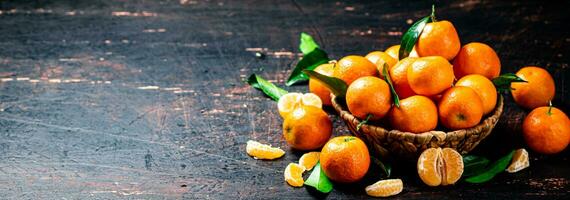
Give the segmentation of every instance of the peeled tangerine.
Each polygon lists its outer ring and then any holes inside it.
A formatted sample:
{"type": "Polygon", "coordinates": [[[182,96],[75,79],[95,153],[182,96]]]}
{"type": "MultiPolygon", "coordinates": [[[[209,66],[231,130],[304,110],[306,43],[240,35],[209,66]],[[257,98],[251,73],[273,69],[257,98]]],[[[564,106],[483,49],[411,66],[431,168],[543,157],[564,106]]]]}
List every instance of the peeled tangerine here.
{"type": "Polygon", "coordinates": [[[524,149],[519,149],[517,150],[516,150],[513,156],[511,163],[506,170],[506,171],[510,173],[514,173],[526,168],[529,167],[530,163],[529,162],[529,156],[528,152],[524,149]]]}
{"type": "Polygon", "coordinates": [[[304,166],[307,171],[311,170],[317,163],[319,161],[320,153],[321,152],[310,152],[302,155],[299,161],[299,165],[304,166]]]}
{"type": "Polygon", "coordinates": [[[278,110],[281,116],[284,118],[296,108],[303,105],[309,106],[313,106],[318,108],[322,108],[322,104],[323,104],[320,98],[320,97],[315,94],[311,93],[307,93],[303,94],[299,93],[288,93],[279,98],[278,105],[278,110]]]}
{"type": "Polygon", "coordinates": [[[400,193],[403,189],[403,183],[401,179],[388,179],[386,180],[382,180],[375,183],[366,187],[365,190],[368,195],[375,197],[387,197],[395,195],[400,193]]]}
{"type": "Polygon", "coordinates": [[[246,147],[246,151],[248,155],[252,156],[256,159],[266,159],[270,160],[282,157],[285,153],[284,151],[277,147],[272,147],[269,145],[262,144],[258,142],[251,140],[250,139],[247,143],[246,147]]]}
{"type": "Polygon", "coordinates": [[[430,186],[449,185],[456,183],[460,179],[464,169],[464,166],[462,156],[455,150],[451,148],[431,148],[424,151],[420,156],[418,160],[417,167],[418,173],[420,177],[424,183],[430,186]]]}
{"type": "Polygon", "coordinates": [[[305,167],[296,163],[290,163],[286,168],[284,172],[284,177],[287,183],[292,186],[295,187],[299,187],[303,186],[304,182],[302,175],[302,174],[305,170],[305,167]]]}

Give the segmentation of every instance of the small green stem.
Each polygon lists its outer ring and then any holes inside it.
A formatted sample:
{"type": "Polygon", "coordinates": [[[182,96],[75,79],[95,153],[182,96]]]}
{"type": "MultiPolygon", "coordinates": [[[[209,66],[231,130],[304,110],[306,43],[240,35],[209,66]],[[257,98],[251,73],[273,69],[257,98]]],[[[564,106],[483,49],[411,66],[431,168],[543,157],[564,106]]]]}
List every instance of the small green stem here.
{"type": "Polygon", "coordinates": [[[373,115],[372,114],[368,114],[366,118],[357,125],[356,130],[359,131],[362,125],[367,124],[370,119],[373,115]]]}
{"type": "Polygon", "coordinates": [[[432,11],[430,17],[432,22],[436,22],[437,21],[435,17],[435,6],[436,5],[432,4],[432,11]]]}
{"type": "Polygon", "coordinates": [[[549,117],[550,116],[552,115],[552,106],[553,108],[552,103],[553,102],[549,101],[549,108],[547,113],[549,117]]]}

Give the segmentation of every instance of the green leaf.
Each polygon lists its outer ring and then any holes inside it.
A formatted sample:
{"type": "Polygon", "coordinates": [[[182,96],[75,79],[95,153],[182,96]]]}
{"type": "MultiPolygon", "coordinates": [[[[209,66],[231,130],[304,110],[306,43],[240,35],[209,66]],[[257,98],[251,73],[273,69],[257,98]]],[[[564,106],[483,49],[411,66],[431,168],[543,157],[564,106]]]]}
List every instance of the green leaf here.
{"type": "Polygon", "coordinates": [[[495,86],[499,92],[504,91],[508,91],[512,90],[511,85],[512,82],[527,82],[527,81],[517,76],[516,74],[512,73],[505,73],[507,74],[503,74],[498,77],[494,78],[492,81],[495,86]]]}
{"type": "Polygon", "coordinates": [[[490,162],[487,158],[479,156],[472,155],[468,155],[463,157],[464,167],[464,171],[462,175],[462,176],[466,177],[471,176],[478,174],[480,174],[486,167],[489,163],[490,162]]]}
{"type": "Polygon", "coordinates": [[[300,36],[300,40],[299,49],[303,54],[304,55],[306,55],[313,51],[314,49],[319,48],[320,48],[319,46],[309,34],[302,32],[300,36]]]}
{"type": "Polygon", "coordinates": [[[409,54],[412,50],[418,39],[426,24],[431,21],[431,15],[423,18],[413,24],[402,37],[401,43],[399,51],[399,57],[398,57],[400,60],[409,56],[409,54]]]}
{"type": "Polygon", "coordinates": [[[322,50],[318,48],[315,48],[314,50],[307,54],[298,62],[296,66],[293,70],[286,83],[287,86],[290,86],[296,83],[309,80],[309,78],[305,73],[304,75],[303,70],[312,70],[319,66],[319,65],[327,63],[329,60],[327,53],[322,50]]]}
{"type": "Polygon", "coordinates": [[[302,71],[311,77],[325,85],[326,87],[330,89],[333,94],[338,97],[344,97],[346,93],[348,86],[344,81],[338,78],[334,77],[327,76],[314,71],[306,70],[302,71]]]}
{"type": "Polygon", "coordinates": [[[391,167],[390,163],[385,163],[383,162],[379,159],[373,156],[370,156],[371,159],[373,163],[377,165],[382,171],[386,178],[389,178],[391,174],[391,167]]]}
{"type": "Polygon", "coordinates": [[[388,84],[390,88],[392,95],[394,103],[395,106],[399,108],[400,104],[399,96],[397,94],[393,86],[393,84],[391,80],[390,76],[387,70],[388,70],[388,66],[385,62],[383,65],[382,75],[383,73],[384,78],[388,84]]]}
{"type": "Polygon", "coordinates": [[[260,90],[275,101],[278,101],[280,97],[288,93],[287,91],[274,85],[266,80],[255,74],[251,74],[247,81],[248,84],[257,89],[260,90]]]}
{"type": "Polygon", "coordinates": [[[320,163],[317,163],[308,179],[306,180],[304,184],[308,186],[314,187],[317,190],[323,193],[328,193],[333,189],[333,185],[331,181],[330,181],[322,170],[321,167],[320,163]]]}
{"type": "Polygon", "coordinates": [[[510,162],[512,158],[515,151],[513,149],[510,153],[503,157],[499,159],[492,164],[485,170],[482,172],[478,174],[465,179],[466,182],[473,183],[482,183],[486,182],[490,180],[499,173],[504,171],[506,169],[510,162]]]}

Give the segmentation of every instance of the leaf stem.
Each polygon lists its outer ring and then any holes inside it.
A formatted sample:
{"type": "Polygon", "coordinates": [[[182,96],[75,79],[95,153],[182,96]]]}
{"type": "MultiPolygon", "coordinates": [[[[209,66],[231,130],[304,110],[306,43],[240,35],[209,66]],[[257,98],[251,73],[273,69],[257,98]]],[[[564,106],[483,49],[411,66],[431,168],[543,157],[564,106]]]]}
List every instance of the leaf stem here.
{"type": "Polygon", "coordinates": [[[553,108],[552,103],[553,102],[549,101],[549,108],[547,114],[549,116],[553,115],[552,114],[552,106],[553,108]]]}

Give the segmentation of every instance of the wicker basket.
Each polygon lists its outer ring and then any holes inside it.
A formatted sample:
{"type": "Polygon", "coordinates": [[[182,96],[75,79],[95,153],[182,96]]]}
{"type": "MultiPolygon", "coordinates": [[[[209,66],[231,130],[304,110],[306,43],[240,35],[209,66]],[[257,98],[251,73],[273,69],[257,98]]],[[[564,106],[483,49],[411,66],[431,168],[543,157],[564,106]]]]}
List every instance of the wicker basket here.
{"type": "Polygon", "coordinates": [[[355,135],[365,141],[372,152],[378,153],[383,157],[390,156],[407,160],[416,159],[425,149],[433,147],[450,147],[456,149],[460,154],[465,154],[473,149],[485,138],[489,135],[498,121],[503,110],[503,97],[499,95],[497,104],[495,110],[485,118],[475,127],[448,132],[438,131],[431,131],[418,134],[393,130],[387,130],[377,125],[363,124],[357,132],[356,128],[360,121],[349,112],[343,100],[331,96],[334,109],[340,114],[341,118],[347,125],[350,131],[355,135]]]}

